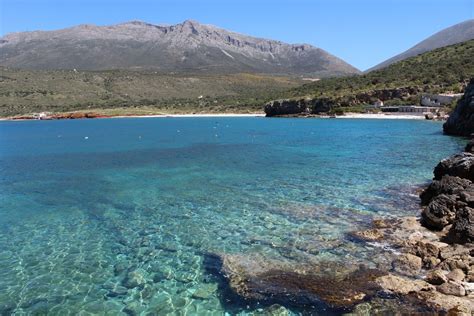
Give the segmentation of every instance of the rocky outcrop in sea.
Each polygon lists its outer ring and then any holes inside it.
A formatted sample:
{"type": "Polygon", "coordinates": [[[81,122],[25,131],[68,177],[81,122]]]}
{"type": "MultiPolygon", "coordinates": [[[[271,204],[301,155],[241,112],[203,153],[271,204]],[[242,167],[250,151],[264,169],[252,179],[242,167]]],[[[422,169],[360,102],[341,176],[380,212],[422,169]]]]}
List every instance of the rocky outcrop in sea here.
{"type": "Polygon", "coordinates": [[[328,99],[303,99],[297,100],[286,99],[280,100],[272,101],[265,105],[264,110],[267,117],[280,116],[298,116],[317,115],[322,113],[326,113],[330,111],[334,105],[332,101],[328,99]]]}
{"type": "Polygon", "coordinates": [[[474,133],[474,78],[472,78],[469,85],[465,88],[465,93],[458,103],[455,109],[451,114],[447,121],[443,127],[445,133],[451,135],[465,136],[469,136],[474,133]]]}

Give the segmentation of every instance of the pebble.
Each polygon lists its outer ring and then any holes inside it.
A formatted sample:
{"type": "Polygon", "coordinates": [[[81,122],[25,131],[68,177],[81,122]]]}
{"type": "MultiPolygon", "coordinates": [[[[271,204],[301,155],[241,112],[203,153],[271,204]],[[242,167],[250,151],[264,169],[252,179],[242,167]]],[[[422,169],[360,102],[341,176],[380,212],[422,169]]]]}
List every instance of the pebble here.
{"type": "Polygon", "coordinates": [[[466,292],[464,288],[461,284],[452,282],[448,282],[441,285],[437,287],[437,290],[442,293],[448,295],[461,296],[465,296],[466,292]]]}
{"type": "Polygon", "coordinates": [[[445,274],[442,270],[432,270],[434,271],[430,271],[426,277],[426,281],[431,284],[436,285],[440,285],[444,283],[448,282],[448,280],[445,274]]]}
{"type": "Polygon", "coordinates": [[[466,295],[469,295],[474,294],[474,283],[470,282],[463,282],[462,284],[465,289],[466,293],[466,295]]]}
{"type": "Polygon", "coordinates": [[[460,269],[454,269],[453,271],[449,272],[446,276],[448,279],[458,283],[464,280],[465,276],[464,272],[460,269]]]}

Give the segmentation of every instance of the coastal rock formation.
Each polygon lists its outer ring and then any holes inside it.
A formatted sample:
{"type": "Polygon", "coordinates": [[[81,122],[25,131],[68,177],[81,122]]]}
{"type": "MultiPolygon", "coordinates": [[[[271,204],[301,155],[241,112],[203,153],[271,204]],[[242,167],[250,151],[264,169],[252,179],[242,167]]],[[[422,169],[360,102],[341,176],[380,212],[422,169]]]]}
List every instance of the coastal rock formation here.
{"type": "Polygon", "coordinates": [[[457,211],[456,215],[456,219],[454,223],[451,231],[457,241],[458,240],[468,242],[474,242],[474,209],[467,206],[457,211]]]}
{"type": "Polygon", "coordinates": [[[465,152],[472,153],[474,153],[474,140],[472,140],[466,145],[465,150],[465,152]]]}
{"type": "Polygon", "coordinates": [[[388,274],[376,279],[376,283],[385,291],[399,295],[409,300],[415,300],[417,305],[426,307],[435,314],[444,313],[451,315],[471,315],[474,311],[474,165],[474,154],[470,152],[474,146],[472,141],[466,148],[464,153],[458,154],[441,161],[434,170],[434,180],[420,195],[422,208],[421,220],[411,217],[399,219],[375,219],[370,229],[350,233],[349,235],[356,240],[379,244],[392,250],[391,269],[388,274]]]}
{"type": "Polygon", "coordinates": [[[470,289],[472,285],[470,275],[474,275],[474,261],[471,255],[474,251],[474,244],[450,244],[442,241],[451,232],[445,229],[441,232],[434,232],[423,226],[420,221],[413,217],[408,217],[400,219],[383,221],[384,225],[380,225],[381,220],[374,220],[373,227],[367,230],[371,233],[360,233],[355,235],[369,237],[367,241],[388,245],[397,252],[393,254],[391,269],[388,274],[378,277],[375,281],[383,291],[398,295],[410,301],[414,300],[416,306],[423,306],[434,313],[447,313],[457,311],[474,311],[474,301],[470,295],[470,289]],[[374,241],[373,236],[384,236],[380,239],[374,241]],[[378,232],[374,235],[374,230],[378,232]],[[424,280],[419,279],[424,276],[424,280]]]}
{"type": "Polygon", "coordinates": [[[405,88],[386,89],[374,90],[358,94],[355,96],[349,98],[337,99],[332,99],[324,97],[310,99],[290,100],[292,99],[280,100],[275,100],[268,103],[263,107],[267,117],[276,116],[306,116],[312,114],[318,115],[329,112],[336,107],[341,106],[351,106],[363,104],[372,104],[375,100],[384,101],[394,99],[406,100],[410,97],[418,94],[422,92],[419,88],[413,87],[403,87],[405,88]]]}
{"type": "Polygon", "coordinates": [[[451,195],[458,195],[471,185],[471,181],[457,177],[449,176],[444,176],[439,180],[435,180],[422,192],[420,196],[422,205],[428,205],[434,197],[442,194],[451,195]]]}
{"type": "Polygon", "coordinates": [[[447,121],[443,126],[444,131],[446,134],[462,136],[469,136],[474,133],[474,78],[472,78],[469,84],[466,88],[463,97],[459,101],[455,109],[451,114],[447,121]]]}
{"type": "Polygon", "coordinates": [[[447,225],[452,223],[455,217],[456,211],[456,204],[457,200],[455,195],[447,195],[441,194],[432,199],[428,206],[424,209],[422,213],[422,217],[423,221],[428,227],[436,229],[441,230],[447,225]]]}
{"type": "Polygon", "coordinates": [[[267,117],[278,116],[291,116],[295,115],[300,116],[304,116],[312,114],[316,114],[327,113],[333,108],[334,104],[332,100],[325,98],[321,98],[317,99],[308,99],[292,100],[288,99],[284,100],[278,100],[272,101],[266,104],[264,108],[267,117]]]}
{"type": "Polygon", "coordinates": [[[264,111],[265,111],[267,117],[286,115],[298,114],[305,113],[309,113],[309,109],[307,108],[307,104],[305,100],[290,100],[279,100],[273,101],[265,105],[264,111]]]}
{"type": "Polygon", "coordinates": [[[311,113],[314,114],[328,113],[334,106],[335,105],[333,101],[329,99],[325,98],[319,98],[321,99],[316,99],[312,100],[310,108],[311,108],[311,113]]]}
{"type": "Polygon", "coordinates": [[[441,230],[451,224],[449,237],[459,243],[466,243],[474,241],[474,216],[473,212],[474,204],[474,163],[474,154],[465,152],[453,156],[443,160],[437,165],[434,171],[435,180],[429,186],[420,196],[424,207],[422,213],[423,222],[426,226],[434,229],[441,230]]]}
{"type": "Polygon", "coordinates": [[[447,175],[451,176],[455,176],[472,181],[474,181],[474,154],[464,152],[464,153],[457,154],[441,161],[435,168],[434,171],[435,180],[440,180],[443,176],[447,175]]]}
{"type": "MultiPolygon", "coordinates": [[[[420,195],[422,208],[421,221],[411,218],[396,220],[392,222],[384,221],[385,225],[380,226],[380,220],[374,221],[372,229],[352,234],[360,239],[387,244],[401,253],[394,254],[390,273],[377,279],[379,286],[391,292],[418,300],[423,304],[437,312],[452,314],[471,314],[474,310],[474,257],[474,182],[474,155],[467,152],[442,160],[434,170],[434,180],[420,195]],[[424,275],[424,280],[418,279],[424,275]]],[[[467,146],[466,152],[473,147],[467,146]]]]}
{"type": "MultiPolygon", "coordinates": [[[[248,305],[258,304],[261,309],[276,303],[287,307],[295,306],[299,308],[319,306],[330,312],[340,312],[353,310],[357,314],[357,310],[376,307],[380,298],[389,297],[395,309],[385,309],[388,313],[396,311],[409,314],[418,312],[447,313],[457,310],[464,311],[474,310],[474,301],[469,296],[468,268],[464,270],[457,268],[442,270],[438,268],[429,272],[425,280],[419,280],[422,257],[406,252],[401,256],[419,273],[411,275],[400,275],[395,271],[389,272],[357,266],[345,266],[332,262],[305,265],[286,262],[266,258],[260,254],[210,254],[212,264],[208,272],[222,276],[230,292],[240,298],[248,305]]],[[[379,229],[386,230],[387,236],[392,232],[399,237],[408,231],[400,231],[394,226],[379,229]]],[[[415,243],[413,235],[408,243],[414,245],[428,237],[423,234],[415,243]]],[[[461,249],[451,249],[448,253],[454,254],[449,258],[453,259],[460,253],[461,249]]],[[[409,231],[413,228],[412,220],[402,222],[409,231]]],[[[439,247],[451,247],[440,243],[439,247]]],[[[403,251],[410,249],[407,243],[403,251]]],[[[462,251],[467,249],[463,245],[462,251]]]]}

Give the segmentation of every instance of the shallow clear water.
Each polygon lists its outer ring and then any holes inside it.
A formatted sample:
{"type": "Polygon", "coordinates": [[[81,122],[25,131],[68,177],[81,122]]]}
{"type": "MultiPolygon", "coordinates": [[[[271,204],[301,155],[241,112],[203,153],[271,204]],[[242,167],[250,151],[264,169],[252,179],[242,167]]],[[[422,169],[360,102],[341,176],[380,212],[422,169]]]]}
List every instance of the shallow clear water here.
{"type": "Polygon", "coordinates": [[[192,315],[199,314],[252,313],[252,309],[225,301],[214,279],[206,273],[203,264],[205,253],[260,253],[279,260],[316,262],[324,260],[364,262],[369,263],[373,250],[347,239],[346,232],[368,225],[373,217],[417,214],[416,186],[424,184],[431,178],[433,166],[442,158],[459,150],[464,140],[441,135],[441,123],[418,121],[233,118],[148,118],[63,121],[0,122],[0,290],[0,314],[107,314],[192,315]],[[138,284],[130,284],[125,276],[132,270],[139,276],[138,284]]]}

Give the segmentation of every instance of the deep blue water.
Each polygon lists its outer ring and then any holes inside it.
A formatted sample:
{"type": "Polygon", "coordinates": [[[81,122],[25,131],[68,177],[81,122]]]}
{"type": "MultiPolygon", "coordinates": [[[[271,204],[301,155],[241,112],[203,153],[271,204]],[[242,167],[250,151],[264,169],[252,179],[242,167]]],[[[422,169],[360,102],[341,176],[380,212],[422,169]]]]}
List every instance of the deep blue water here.
{"type": "Polygon", "coordinates": [[[375,216],[417,215],[418,209],[415,188],[431,179],[433,166],[442,158],[460,150],[464,140],[441,135],[441,123],[409,120],[354,120],[234,118],[147,118],[143,119],[108,119],[59,121],[0,122],[0,312],[21,314],[46,313],[63,315],[84,312],[99,314],[166,314],[181,315],[234,313],[239,310],[225,303],[215,281],[206,274],[203,263],[205,253],[248,254],[258,253],[277,260],[317,262],[323,260],[365,262],[370,265],[371,250],[348,239],[345,233],[368,225],[375,216]],[[141,278],[137,286],[124,286],[126,271],[135,271],[141,278]],[[198,298],[195,291],[207,294],[198,298]]]}

